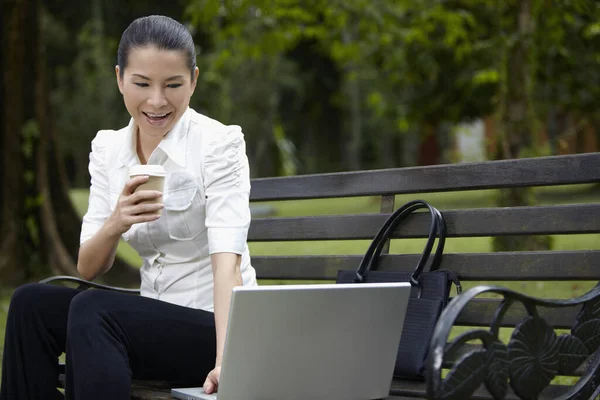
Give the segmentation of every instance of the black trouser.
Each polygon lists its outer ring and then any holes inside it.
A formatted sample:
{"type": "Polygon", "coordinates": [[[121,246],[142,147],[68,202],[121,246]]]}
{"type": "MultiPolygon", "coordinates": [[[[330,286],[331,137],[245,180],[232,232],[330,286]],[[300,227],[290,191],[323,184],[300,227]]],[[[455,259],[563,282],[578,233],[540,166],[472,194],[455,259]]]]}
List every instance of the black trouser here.
{"type": "Polygon", "coordinates": [[[57,390],[58,368],[57,357],[66,352],[66,398],[80,400],[108,399],[115,400],[130,400],[131,379],[171,381],[175,385],[202,385],[209,371],[214,367],[216,343],[213,313],[179,306],[144,297],[101,290],[82,291],[48,284],[28,284],[17,289],[13,295],[8,313],[2,370],[2,384],[0,390],[0,400],[63,399],[62,394],[57,390]]]}

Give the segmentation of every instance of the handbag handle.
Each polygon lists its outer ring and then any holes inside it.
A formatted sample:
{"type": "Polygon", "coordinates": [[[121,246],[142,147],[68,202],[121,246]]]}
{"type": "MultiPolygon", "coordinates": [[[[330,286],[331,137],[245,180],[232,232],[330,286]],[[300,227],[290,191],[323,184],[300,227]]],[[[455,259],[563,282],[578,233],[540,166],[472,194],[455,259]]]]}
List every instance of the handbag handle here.
{"type": "Polygon", "coordinates": [[[367,267],[369,271],[376,265],[386,240],[390,238],[393,231],[408,215],[421,208],[427,208],[431,216],[431,224],[428,239],[425,248],[417,266],[411,275],[411,283],[416,286],[419,286],[418,280],[426,265],[430,255],[435,240],[436,232],[439,238],[438,243],[434,257],[430,267],[430,272],[439,268],[445,244],[446,232],[445,222],[440,211],[423,200],[417,200],[410,203],[413,204],[418,204],[418,206],[410,207],[402,213],[406,215],[399,220],[395,218],[389,226],[388,226],[375,250],[367,267]]]}
{"type": "Polygon", "coordinates": [[[421,208],[428,208],[431,216],[431,224],[428,239],[425,248],[417,266],[410,277],[412,285],[419,286],[418,280],[428,261],[435,238],[437,232],[439,239],[434,258],[430,266],[430,272],[438,269],[440,264],[444,246],[445,245],[446,229],[445,222],[439,210],[422,200],[417,200],[409,203],[408,209],[400,212],[403,216],[399,218],[394,218],[381,237],[367,267],[367,272],[371,270],[377,263],[386,240],[390,238],[393,231],[408,215],[421,208]]]}
{"type": "Polygon", "coordinates": [[[427,242],[417,266],[410,277],[411,284],[415,286],[420,286],[418,280],[428,261],[436,236],[436,232],[439,237],[438,243],[430,269],[432,271],[438,269],[440,264],[444,246],[445,244],[446,230],[445,222],[441,213],[434,207],[425,201],[421,200],[415,200],[405,204],[393,213],[386,221],[373,240],[361,262],[359,267],[356,272],[354,282],[359,283],[363,282],[366,276],[376,263],[386,241],[391,235],[394,229],[409,215],[419,209],[428,208],[431,216],[431,224],[427,242]]]}
{"type": "MultiPolygon", "coordinates": [[[[421,208],[417,200],[405,204],[398,209],[389,216],[372,241],[359,266],[356,272],[355,283],[362,283],[366,277],[366,274],[370,271],[373,257],[374,254],[378,248],[383,248],[388,235],[389,235],[388,230],[392,223],[398,224],[405,219],[408,214],[409,213],[416,209],[421,208]]],[[[427,245],[424,251],[425,253],[427,250],[427,245]]],[[[431,238],[431,231],[429,235],[431,238]]]]}
{"type": "Polygon", "coordinates": [[[437,248],[430,269],[434,270],[438,268],[441,261],[445,241],[446,231],[445,222],[439,210],[422,200],[416,200],[407,203],[394,212],[386,221],[372,242],[356,272],[355,281],[357,283],[363,282],[369,272],[376,263],[386,241],[390,237],[392,232],[408,215],[417,210],[423,208],[428,208],[431,215],[431,225],[428,239],[425,248],[417,266],[411,275],[410,279],[412,284],[416,286],[420,286],[418,280],[428,260],[435,240],[436,232],[440,235],[437,248]]]}

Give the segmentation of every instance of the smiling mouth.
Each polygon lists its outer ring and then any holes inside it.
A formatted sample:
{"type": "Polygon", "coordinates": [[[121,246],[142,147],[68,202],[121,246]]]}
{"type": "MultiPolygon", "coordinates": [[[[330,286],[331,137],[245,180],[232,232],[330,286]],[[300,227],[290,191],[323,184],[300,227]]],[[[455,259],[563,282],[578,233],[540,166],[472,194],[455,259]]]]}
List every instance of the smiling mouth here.
{"type": "Polygon", "coordinates": [[[169,115],[170,117],[171,112],[167,113],[159,114],[155,114],[151,113],[143,112],[144,115],[150,119],[156,121],[160,121],[166,119],[169,115]]]}

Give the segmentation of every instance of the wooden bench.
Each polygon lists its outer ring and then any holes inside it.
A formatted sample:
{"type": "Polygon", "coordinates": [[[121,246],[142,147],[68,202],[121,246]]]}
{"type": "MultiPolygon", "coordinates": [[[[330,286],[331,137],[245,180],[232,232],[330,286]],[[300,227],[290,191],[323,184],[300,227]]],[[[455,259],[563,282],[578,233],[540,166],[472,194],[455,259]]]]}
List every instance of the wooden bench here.
{"type": "MultiPolygon", "coordinates": [[[[453,299],[438,322],[428,361],[427,382],[393,380],[389,399],[427,398],[434,399],[519,399],[592,399],[600,396],[600,286],[594,286],[600,279],[600,250],[564,249],[549,251],[461,253],[452,253],[452,240],[511,235],[571,235],[600,233],[600,204],[596,203],[490,208],[439,207],[434,197],[430,201],[442,211],[447,224],[448,238],[442,267],[454,272],[468,290],[453,299]],[[584,297],[558,300],[544,300],[504,288],[507,282],[531,282],[566,281],[565,285],[586,285],[593,289],[584,297]],[[501,328],[517,327],[509,345],[510,332],[497,335],[501,328]],[[555,375],[571,377],[561,379],[548,385],[555,375]],[[556,334],[555,329],[567,330],[556,334]],[[495,282],[500,286],[486,286],[495,282]]],[[[393,209],[406,200],[431,197],[428,193],[599,183],[600,179],[600,153],[527,159],[276,178],[256,179],[252,181],[251,201],[255,202],[353,197],[359,210],[368,201],[376,201],[374,213],[365,214],[339,214],[338,210],[320,215],[253,219],[248,241],[272,243],[274,255],[253,255],[253,263],[261,280],[286,280],[333,281],[339,269],[355,269],[368,243],[393,209]],[[297,249],[282,255],[278,242],[323,242],[329,241],[357,241],[348,254],[301,254],[307,250],[297,249]]],[[[392,248],[404,239],[427,237],[428,215],[410,216],[395,233],[392,248]]],[[[412,271],[417,261],[418,254],[385,254],[381,260],[379,270],[412,271]]],[[[133,399],[169,399],[168,390],[161,388],[160,383],[134,382],[133,399]]]]}

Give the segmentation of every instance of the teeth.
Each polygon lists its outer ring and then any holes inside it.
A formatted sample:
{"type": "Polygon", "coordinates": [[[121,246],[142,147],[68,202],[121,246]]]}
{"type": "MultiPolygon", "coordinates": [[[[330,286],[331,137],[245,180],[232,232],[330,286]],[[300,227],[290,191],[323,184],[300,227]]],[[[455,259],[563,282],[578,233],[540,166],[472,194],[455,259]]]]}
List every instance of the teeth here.
{"type": "Polygon", "coordinates": [[[155,114],[147,113],[145,114],[152,118],[161,118],[166,116],[167,114],[168,113],[162,114],[155,114]]]}

